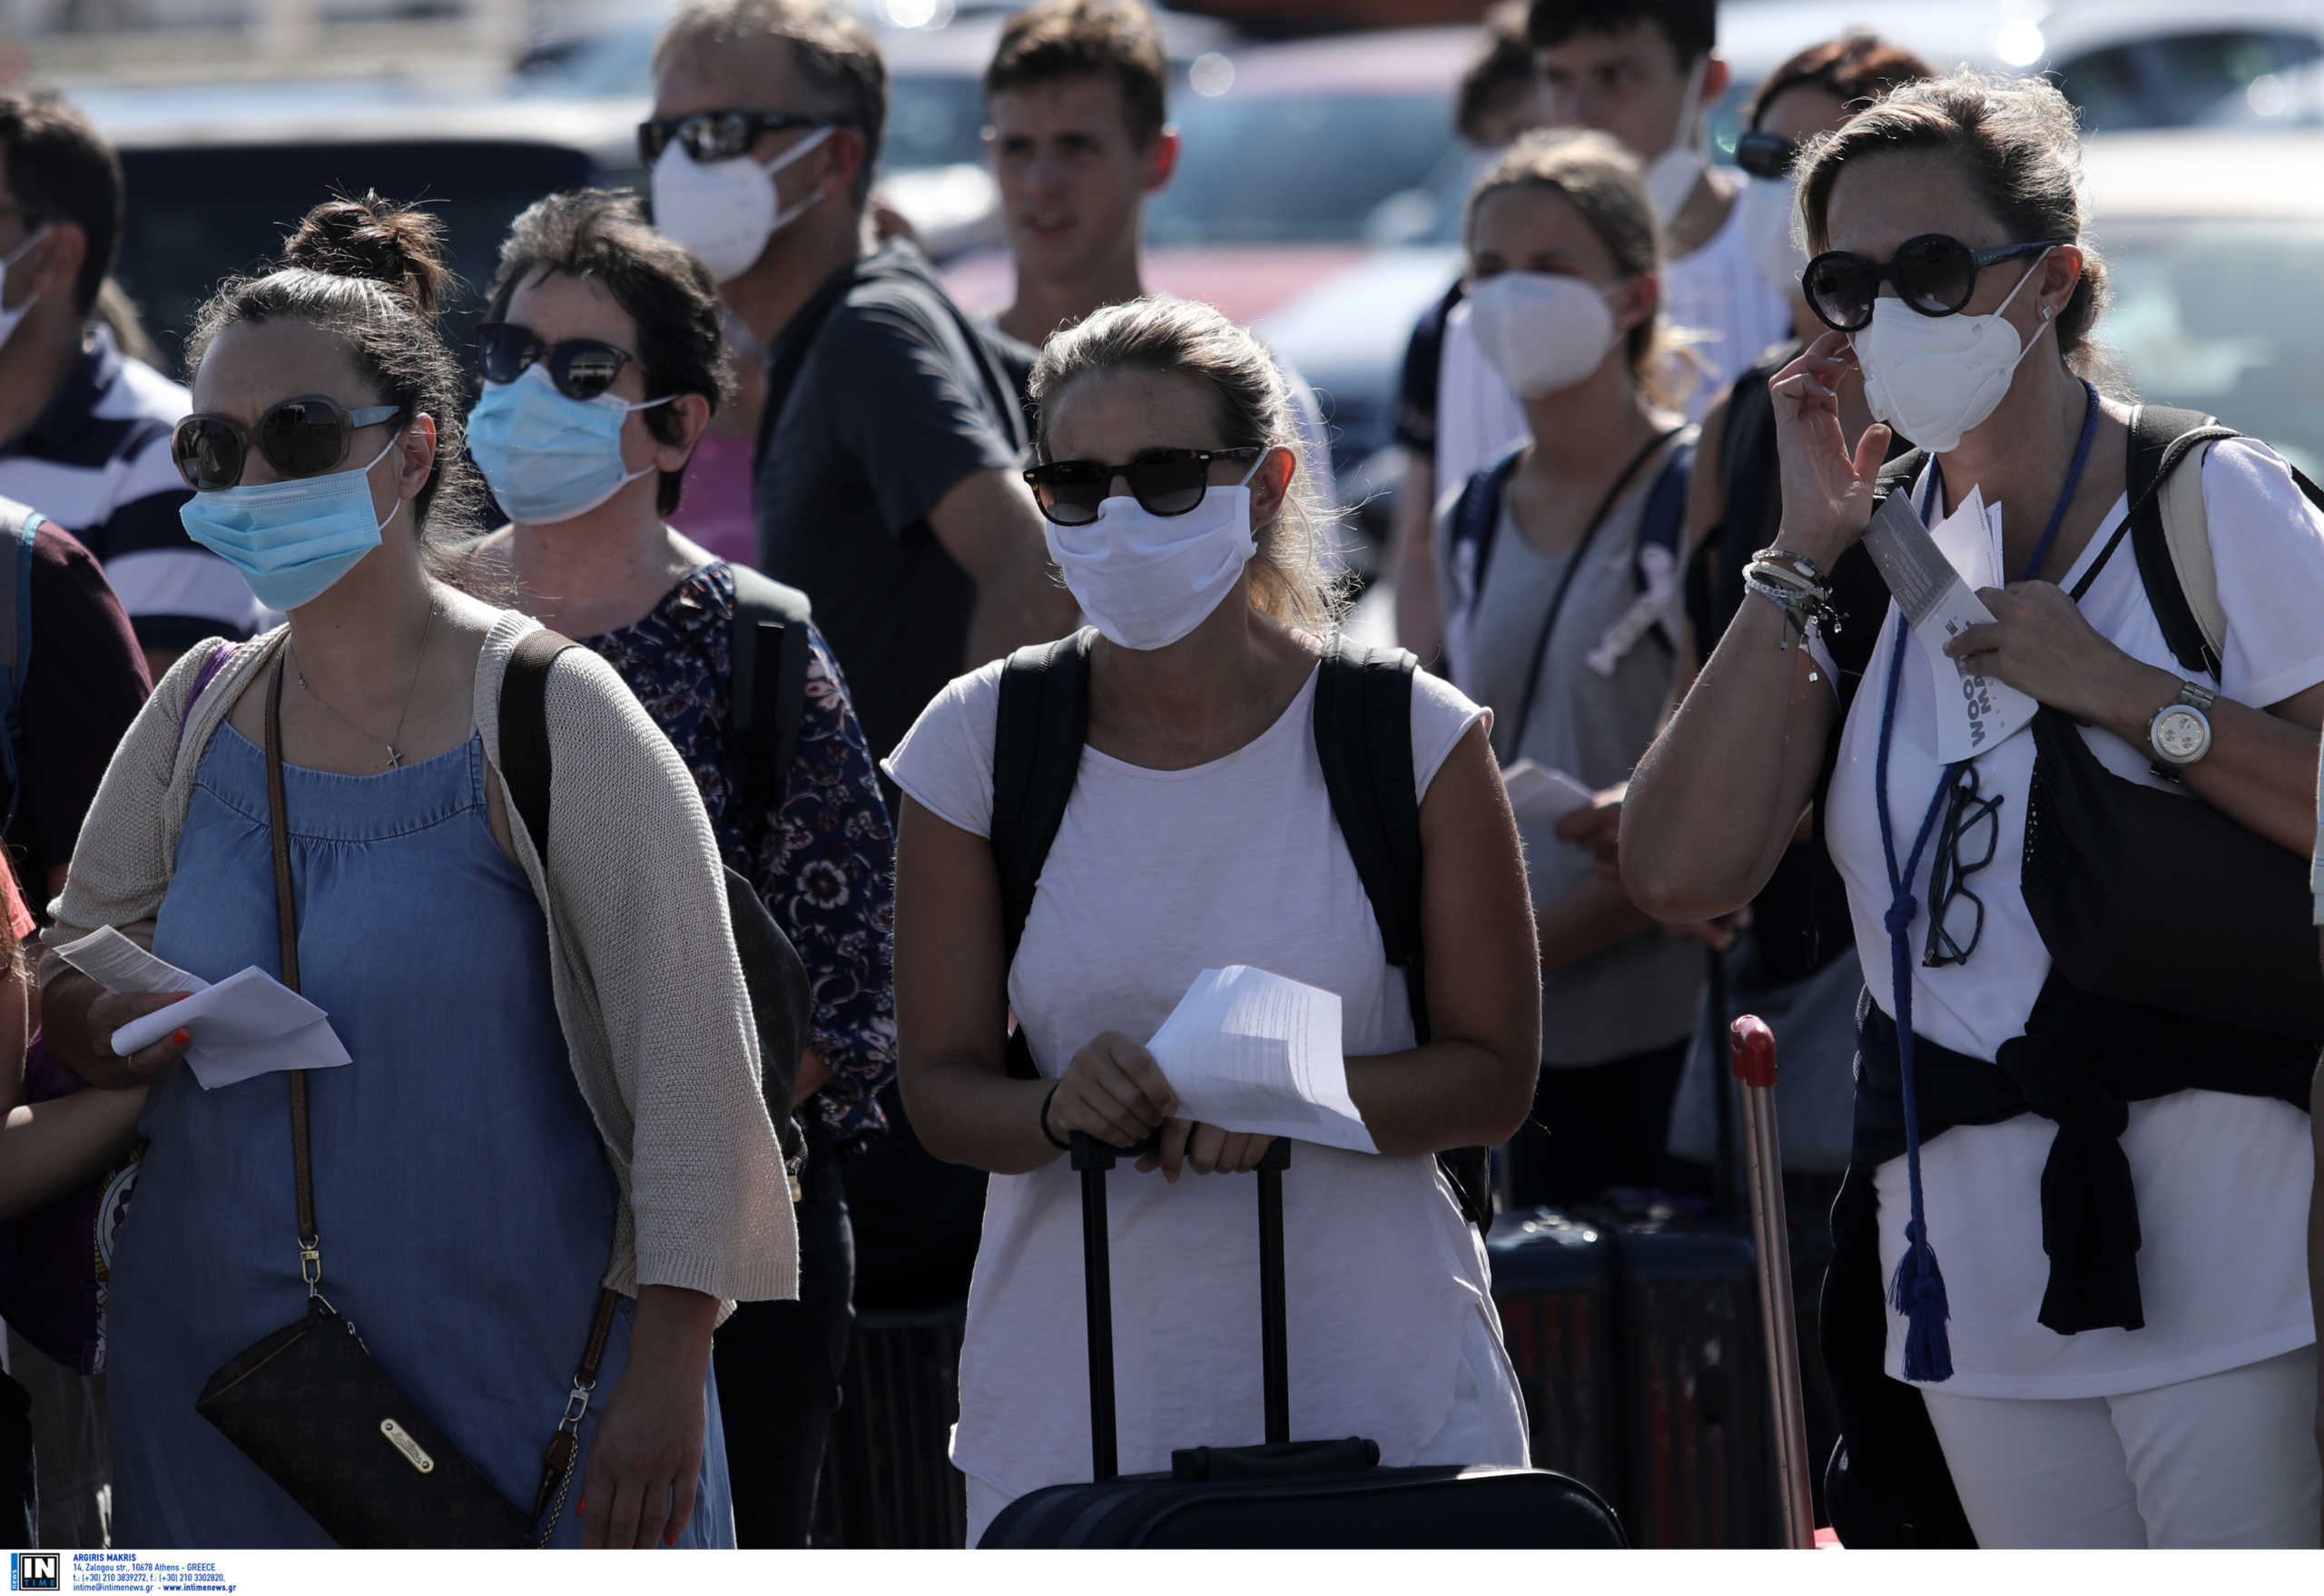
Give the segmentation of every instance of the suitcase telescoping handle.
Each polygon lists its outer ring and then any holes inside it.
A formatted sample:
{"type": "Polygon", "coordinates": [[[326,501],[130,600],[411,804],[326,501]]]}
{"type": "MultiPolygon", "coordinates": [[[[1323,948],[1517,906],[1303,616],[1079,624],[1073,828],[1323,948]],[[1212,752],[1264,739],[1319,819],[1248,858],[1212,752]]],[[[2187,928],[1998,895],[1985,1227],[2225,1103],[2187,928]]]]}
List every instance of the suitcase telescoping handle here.
{"type": "MultiPolygon", "coordinates": [[[[1077,1130],[1070,1138],[1070,1163],[1080,1177],[1086,1286],[1093,1480],[1104,1483],[1118,1476],[1107,1176],[1121,1156],[1137,1157],[1156,1151],[1156,1138],[1129,1149],[1119,1149],[1077,1130]]],[[[1273,1141],[1257,1168],[1261,1305],[1265,1439],[1270,1445],[1289,1441],[1285,1276],[1281,1181],[1290,1158],[1290,1141],[1279,1137],[1273,1141]]]]}
{"type": "Polygon", "coordinates": [[[1772,1030],[1757,1016],[1736,1019],[1729,1031],[1733,1075],[1740,1082],[1765,1345],[1784,1518],[1785,1545],[1790,1549],[1812,1549],[1815,1535],[1798,1350],[1775,1098],[1776,1051],[1772,1030]]]}

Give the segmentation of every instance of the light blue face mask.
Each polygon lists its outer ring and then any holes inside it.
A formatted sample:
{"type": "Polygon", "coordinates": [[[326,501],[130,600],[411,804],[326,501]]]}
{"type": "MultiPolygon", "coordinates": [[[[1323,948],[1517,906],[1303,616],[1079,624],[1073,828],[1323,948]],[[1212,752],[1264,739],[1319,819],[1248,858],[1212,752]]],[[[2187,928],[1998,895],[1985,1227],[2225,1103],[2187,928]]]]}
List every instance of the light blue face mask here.
{"type": "Polygon", "coordinates": [[[599,507],[629,483],[655,470],[653,464],[631,473],[623,457],[621,437],[627,413],[670,402],[668,397],[632,404],[608,393],[585,402],[560,394],[544,364],[535,361],[509,384],[487,383],[468,421],[468,447],[502,508],[516,521],[542,526],[566,521],[599,507]]]}
{"type": "Polygon", "coordinates": [[[234,566],[243,576],[258,600],[271,609],[288,612],[310,602],[335,583],[379,544],[383,524],[374,509],[369,471],[399,445],[401,429],[379,453],[362,468],[271,483],[196,493],[181,509],[181,521],[189,537],[234,566]]]}

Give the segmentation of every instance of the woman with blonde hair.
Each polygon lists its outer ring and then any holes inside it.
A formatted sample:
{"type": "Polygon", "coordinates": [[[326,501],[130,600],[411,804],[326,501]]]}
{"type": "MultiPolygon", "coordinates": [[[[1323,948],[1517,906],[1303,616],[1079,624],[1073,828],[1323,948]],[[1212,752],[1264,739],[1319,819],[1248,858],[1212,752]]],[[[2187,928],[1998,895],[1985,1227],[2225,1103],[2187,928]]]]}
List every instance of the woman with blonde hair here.
{"type": "Polygon", "coordinates": [[[1158,1133],[1157,1150],[1109,1175],[1121,1463],[1126,1472],[1167,1467],[1173,1445],[1258,1441],[1257,1257],[1248,1184],[1206,1177],[1254,1168],[1269,1138],[1191,1122],[1145,1045],[1203,970],[1247,964],[1339,995],[1347,1088],[1378,1154],[1302,1145],[1285,1180],[1294,1433],[1376,1438],[1384,1462],[1522,1463],[1524,1416],[1491,1305],[1482,1241],[1432,1155],[1505,1138],[1530,1102],[1539,1020],[1521,862],[1478,709],[1441,682],[1408,677],[1411,790],[1424,862],[1420,925],[1426,1040],[1334,820],[1315,728],[1336,607],[1281,378],[1263,345],[1206,306],[1148,298],[1103,310],[1050,341],[1034,375],[1040,461],[1029,472],[1057,561],[1094,629],[1045,652],[1047,664],[1087,670],[1087,734],[1062,818],[1013,940],[996,807],[996,724],[1008,690],[1000,663],[953,682],[888,762],[904,796],[899,854],[898,984],[901,1080],[909,1109],[931,1152],[993,1172],[962,1359],[954,1461],[968,1476],[971,1543],[1006,1502],[1036,1487],[1085,1477],[1089,1460],[1076,1178],[1060,1155],[1077,1131],[1124,1148],[1158,1133]],[[1031,1073],[1007,1067],[1012,1011],[1031,1073]]]}
{"type": "MultiPolygon", "coordinates": [[[[1636,159],[1603,133],[1529,133],[1495,162],[1472,190],[1465,225],[1473,331],[1525,409],[1529,436],[1444,502],[1435,539],[1452,679],[1494,714],[1492,746],[1505,767],[1524,761],[1598,791],[1619,786],[1652,738],[1668,704],[1679,658],[1676,606],[1694,437],[1665,387],[1682,361],[1659,318],[1660,251],[1652,211],[1636,159]]],[[[1607,1187],[1660,1185],[1663,1139],[1705,973],[1700,946],[1656,924],[1591,854],[1548,823],[1521,823],[1538,933],[1543,1016],[1541,1069],[1530,1121],[1510,1147],[1512,1189],[1520,1205],[1592,1199],[1607,1187]]]]}

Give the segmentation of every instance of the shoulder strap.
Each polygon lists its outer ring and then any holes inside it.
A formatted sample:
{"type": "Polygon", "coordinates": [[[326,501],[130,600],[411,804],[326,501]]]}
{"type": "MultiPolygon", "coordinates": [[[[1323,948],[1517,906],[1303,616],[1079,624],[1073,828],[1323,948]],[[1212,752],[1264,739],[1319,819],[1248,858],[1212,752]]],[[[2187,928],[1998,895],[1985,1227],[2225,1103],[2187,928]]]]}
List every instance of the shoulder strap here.
{"type": "Polygon", "coordinates": [[[2126,518],[2142,586],[2173,657],[2185,668],[2218,678],[2226,629],[2210,546],[2200,471],[2181,475],[2179,466],[2211,441],[2238,435],[2201,412],[2155,406],[2139,406],[2133,410],[2125,484],[2132,506],[2126,518]]]}
{"type": "MultiPolygon", "coordinates": [[[[1411,731],[1411,706],[1417,660],[1403,649],[1365,649],[1335,634],[1319,665],[1314,703],[1314,738],[1333,813],[1374,913],[1389,965],[1403,970],[1416,1043],[1426,1043],[1432,1033],[1426,990],[1422,893],[1423,860],[1411,731]]],[[[1448,1150],[1437,1157],[1467,1219],[1489,1230],[1492,1217],[1489,1154],[1481,1147],[1448,1150]]]]}
{"type": "Polygon", "coordinates": [[[1473,566],[1468,579],[1471,595],[1482,594],[1507,483],[1526,445],[1522,440],[1508,448],[1494,463],[1472,476],[1462,488],[1451,520],[1455,548],[1468,547],[1475,549],[1473,566]]]}
{"type": "Polygon", "coordinates": [[[1697,454],[1696,443],[1689,438],[1674,445],[1669,452],[1642,509],[1638,553],[1634,572],[1639,591],[1645,592],[1650,585],[1648,550],[1659,550],[1674,569],[1684,534],[1689,483],[1697,454]]]}
{"type": "MultiPolygon", "coordinates": [[[[1005,970],[1013,964],[1042,870],[1071,797],[1087,735],[1089,657],[1095,629],[1086,628],[1054,643],[1020,648],[1006,663],[1000,681],[994,746],[993,803],[990,838],[1002,896],[1005,970]]],[[[1038,1073],[1020,1026],[1010,1041],[1007,1061],[1009,1073],[1026,1079],[1038,1073]]]]}
{"type": "Polygon", "coordinates": [[[732,566],[735,607],[731,624],[729,704],[725,737],[730,760],[740,773],[739,814],[754,825],[784,802],[804,713],[811,607],[807,596],[744,566],[732,566]]]}
{"type": "Polygon", "coordinates": [[[548,672],[556,655],[576,644],[543,627],[519,640],[505,670],[499,695],[500,769],[510,793],[516,813],[546,871],[548,847],[552,766],[546,704],[548,672]]]}
{"type": "Polygon", "coordinates": [[[777,335],[765,367],[761,414],[756,429],[753,458],[753,479],[784,407],[824,323],[858,279],[859,268],[852,264],[833,276],[777,335]]]}

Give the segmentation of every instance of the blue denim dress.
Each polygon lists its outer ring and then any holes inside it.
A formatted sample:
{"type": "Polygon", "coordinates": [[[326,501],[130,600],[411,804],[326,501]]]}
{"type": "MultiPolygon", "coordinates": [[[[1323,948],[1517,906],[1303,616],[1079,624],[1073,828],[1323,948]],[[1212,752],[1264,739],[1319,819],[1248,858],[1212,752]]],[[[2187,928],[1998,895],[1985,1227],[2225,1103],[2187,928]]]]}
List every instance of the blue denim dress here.
{"type": "MultiPolygon", "coordinates": [[[[324,1291],[389,1374],[519,1507],[528,1510],[589,1329],[610,1247],[618,1187],[573,1077],[553,1002],[544,921],[527,879],[491,835],[480,738],[435,759],[363,778],[287,767],[285,777],[303,992],[325,1010],[354,1061],[308,1076],[324,1291]]],[[[207,1092],[181,1067],[155,1089],[143,1117],[151,1145],[113,1265],[107,1353],[114,1469],[113,1542],[130,1548],[328,1547],[324,1532],[193,1409],[197,1395],[220,1363],[303,1313],[286,1075],[276,1073],[207,1092]]],[[[281,976],[263,754],[230,726],[220,726],[202,757],[155,938],[157,954],[214,982],[251,964],[281,976]]],[[[699,1493],[684,1546],[733,1546],[732,1509],[714,1379],[699,1493]]],[[[634,1305],[623,1303],[583,1436],[585,1448],[626,1362],[634,1305]]],[[[578,1545],[579,1472],[555,1543],[578,1545]]]]}

